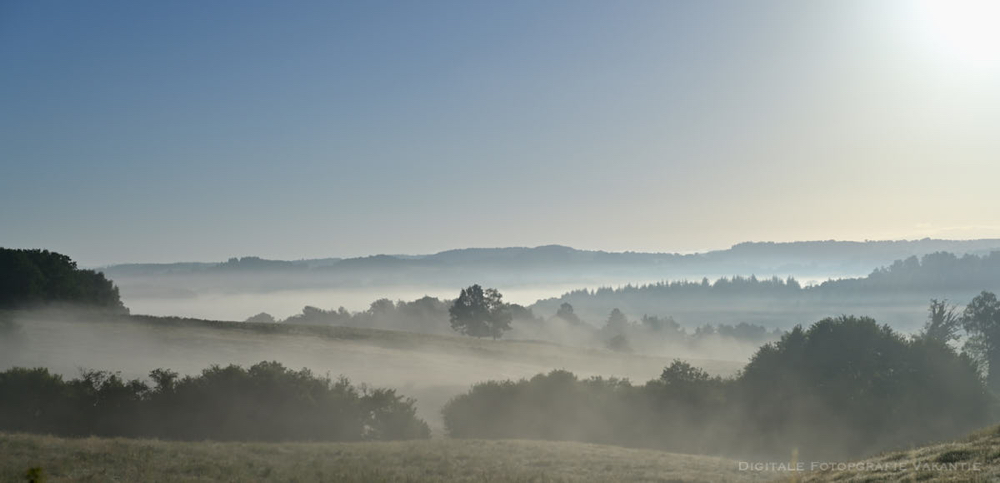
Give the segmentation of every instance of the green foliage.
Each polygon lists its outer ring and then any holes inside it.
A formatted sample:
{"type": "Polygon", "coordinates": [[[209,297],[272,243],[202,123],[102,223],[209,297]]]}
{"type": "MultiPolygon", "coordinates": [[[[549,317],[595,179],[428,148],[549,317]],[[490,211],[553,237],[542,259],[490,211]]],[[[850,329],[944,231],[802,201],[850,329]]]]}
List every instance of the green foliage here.
{"type": "Polygon", "coordinates": [[[563,370],[521,381],[492,381],[475,385],[470,392],[452,399],[443,410],[447,430],[453,437],[568,439],[592,442],[652,446],[671,450],[785,455],[793,447],[803,448],[814,457],[840,457],[952,436],[987,423],[992,400],[982,384],[972,360],[934,337],[909,340],[869,318],[845,316],[821,320],[805,330],[798,326],[777,342],[762,346],[738,378],[723,380],[678,359],[664,369],[660,378],[636,387],[625,381],[595,379],[581,380],[563,370]]]}
{"type": "Polygon", "coordinates": [[[465,289],[462,289],[459,296],[449,310],[450,321],[453,329],[463,334],[478,337],[490,336],[494,339],[500,338],[504,331],[510,330],[512,315],[510,309],[502,300],[502,296],[498,290],[492,288],[484,289],[478,285],[473,285],[465,289]]]}
{"type": "Polygon", "coordinates": [[[397,396],[394,390],[352,386],[348,380],[314,376],[308,369],[293,371],[276,362],[262,362],[245,369],[235,365],[210,367],[197,376],[179,377],[177,373],[162,369],[152,371],[153,388],[141,380],[124,380],[117,374],[104,371],[84,371],[80,378],[68,381],[43,369],[14,368],[0,373],[0,430],[57,434],[71,436],[120,436],[191,440],[333,440],[342,441],[429,438],[429,427],[415,416],[414,400],[397,396]]]}
{"type": "Polygon", "coordinates": [[[58,253],[35,249],[29,250],[0,248],[0,308],[13,308],[55,302],[62,302],[89,305],[111,310],[117,312],[128,312],[120,300],[118,288],[100,272],[78,269],[76,263],[67,256],[58,253]]]}
{"type": "Polygon", "coordinates": [[[47,480],[44,471],[42,467],[32,467],[27,469],[24,476],[27,483],[45,483],[47,480]]]}
{"type": "Polygon", "coordinates": [[[535,376],[531,380],[509,381],[492,381],[476,384],[469,393],[453,398],[443,408],[445,426],[452,437],[473,438],[559,439],[611,443],[622,443],[615,420],[610,417],[635,388],[625,380],[594,378],[580,381],[573,373],[561,370],[535,376]]]}
{"type": "Polygon", "coordinates": [[[908,341],[888,327],[866,317],[843,316],[821,320],[804,331],[798,327],[776,343],[765,346],[751,360],[738,381],[741,401],[758,420],[754,430],[759,438],[790,447],[809,441],[819,432],[855,451],[869,451],[884,447],[947,437],[988,422],[991,399],[984,389],[973,362],[938,340],[920,339],[908,341]]]}

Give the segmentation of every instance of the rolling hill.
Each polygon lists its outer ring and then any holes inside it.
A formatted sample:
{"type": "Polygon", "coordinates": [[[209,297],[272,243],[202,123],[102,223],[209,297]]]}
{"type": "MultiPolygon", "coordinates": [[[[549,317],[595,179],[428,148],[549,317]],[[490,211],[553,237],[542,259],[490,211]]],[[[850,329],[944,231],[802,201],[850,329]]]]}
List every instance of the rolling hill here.
{"type": "MultiPolygon", "coordinates": [[[[436,429],[441,427],[439,410],[449,398],[468,390],[471,385],[484,380],[529,377],[556,369],[567,369],[583,376],[599,375],[624,377],[641,382],[657,377],[673,358],[618,353],[606,350],[577,348],[536,341],[478,339],[455,335],[435,335],[372,329],[284,324],[259,324],[135,316],[113,316],[49,310],[19,313],[16,319],[21,328],[15,338],[0,339],[0,370],[14,366],[43,367],[68,376],[77,376],[81,368],[121,371],[124,378],[146,377],[153,368],[169,368],[184,374],[194,374],[213,364],[248,366],[263,360],[275,360],[295,369],[306,367],[318,374],[343,375],[356,382],[398,389],[399,393],[417,399],[418,414],[436,429]]],[[[702,360],[690,361],[714,374],[731,375],[741,368],[746,361],[702,360]]]]}

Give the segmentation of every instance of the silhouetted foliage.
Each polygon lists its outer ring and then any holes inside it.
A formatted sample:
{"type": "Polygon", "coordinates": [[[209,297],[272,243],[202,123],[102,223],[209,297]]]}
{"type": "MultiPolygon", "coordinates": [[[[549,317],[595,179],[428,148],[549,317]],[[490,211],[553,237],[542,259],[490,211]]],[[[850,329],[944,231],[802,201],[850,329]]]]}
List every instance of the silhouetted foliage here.
{"type": "Polygon", "coordinates": [[[510,324],[512,320],[511,310],[502,300],[502,295],[494,288],[483,289],[480,285],[472,285],[462,291],[449,310],[450,320],[453,329],[463,334],[478,337],[491,336],[494,340],[501,337],[504,331],[510,330],[510,324]]]}
{"type": "Polygon", "coordinates": [[[860,451],[871,451],[885,447],[946,437],[977,427],[987,421],[990,400],[971,360],[939,341],[920,339],[908,341],[888,327],[866,317],[843,316],[821,320],[806,330],[797,327],[778,342],[762,347],[744,370],[738,382],[740,398],[747,412],[757,418],[752,437],[760,439],[760,444],[791,447],[808,442],[819,433],[829,440],[843,441],[844,446],[860,451]]]}
{"type": "Polygon", "coordinates": [[[246,319],[245,322],[250,323],[277,323],[276,319],[271,315],[265,312],[261,312],[246,319]]]}
{"type": "Polygon", "coordinates": [[[682,361],[674,361],[657,379],[636,387],[627,381],[599,379],[580,380],[563,370],[521,381],[492,381],[475,385],[468,393],[453,398],[443,409],[446,428],[453,437],[568,439],[593,442],[657,447],[675,451],[786,456],[796,446],[811,457],[842,457],[954,436],[987,423],[992,398],[986,391],[971,359],[939,340],[921,337],[909,340],[868,318],[847,316],[819,321],[806,330],[797,327],[776,342],[764,345],[737,379],[722,379],[682,361]]]}
{"type": "Polygon", "coordinates": [[[984,291],[973,299],[965,309],[962,319],[963,327],[969,335],[965,345],[967,351],[975,357],[987,374],[987,384],[993,391],[1000,391],[1000,303],[994,293],[984,291]]]}
{"type": "Polygon", "coordinates": [[[29,250],[0,248],[0,308],[13,308],[58,302],[88,305],[119,312],[128,312],[120,300],[118,288],[100,272],[78,269],[76,263],[67,256],[46,250],[33,249],[29,250]]]}
{"type": "Polygon", "coordinates": [[[414,400],[396,395],[394,390],[352,386],[348,380],[315,376],[308,370],[293,371],[276,362],[262,362],[245,369],[235,365],[210,367],[197,376],[180,377],[174,372],[160,368],[151,372],[152,387],[142,380],[124,380],[117,374],[104,371],[84,371],[80,378],[67,381],[43,368],[14,368],[0,373],[0,430],[43,433],[70,436],[110,436],[149,437],[186,440],[331,440],[342,441],[426,438],[430,436],[427,425],[415,416],[414,400]]]}
{"type": "Polygon", "coordinates": [[[302,313],[285,319],[286,324],[328,325],[386,329],[428,333],[449,333],[447,327],[449,303],[433,297],[426,296],[410,302],[398,301],[394,303],[387,299],[380,299],[372,303],[368,310],[352,313],[342,307],[335,310],[325,310],[310,306],[304,307],[302,313]]]}
{"type": "MultiPolygon", "coordinates": [[[[705,278],[698,281],[684,280],[571,291],[557,298],[538,301],[533,307],[537,311],[554,311],[563,303],[572,304],[579,316],[590,317],[607,313],[608,308],[617,307],[627,314],[654,314],[669,315],[688,325],[723,322],[731,325],[746,322],[789,328],[804,317],[817,318],[825,314],[847,311],[851,307],[870,305],[882,309],[886,304],[915,309],[923,308],[928,298],[946,296],[952,300],[968,300],[984,288],[1000,287],[1000,252],[992,252],[985,256],[969,255],[958,256],[944,251],[919,257],[910,257],[874,270],[866,277],[829,280],[817,285],[804,286],[793,278],[743,276],[723,277],[712,282],[705,278]]],[[[887,316],[896,315],[905,318],[910,315],[884,310],[887,316]]]]}
{"type": "Polygon", "coordinates": [[[955,306],[947,304],[947,300],[942,300],[932,299],[928,310],[929,314],[928,319],[924,327],[916,337],[946,343],[958,340],[960,336],[959,332],[962,327],[962,320],[956,312],[955,306]]]}

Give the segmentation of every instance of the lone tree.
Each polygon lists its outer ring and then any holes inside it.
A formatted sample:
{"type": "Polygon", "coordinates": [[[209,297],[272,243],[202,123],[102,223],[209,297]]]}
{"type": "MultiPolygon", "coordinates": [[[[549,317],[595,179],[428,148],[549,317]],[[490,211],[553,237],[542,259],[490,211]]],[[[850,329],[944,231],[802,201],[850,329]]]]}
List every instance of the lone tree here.
{"type": "Polygon", "coordinates": [[[459,297],[449,309],[450,321],[453,329],[463,334],[478,337],[490,336],[495,340],[501,337],[503,332],[509,330],[512,316],[508,306],[502,300],[502,296],[498,290],[492,288],[484,289],[477,284],[462,290],[459,297]]]}
{"type": "Polygon", "coordinates": [[[1000,391],[1000,303],[994,293],[984,291],[970,302],[963,313],[962,322],[968,337],[965,349],[976,357],[981,367],[985,366],[987,377],[987,386],[994,391],[1000,391]]]}

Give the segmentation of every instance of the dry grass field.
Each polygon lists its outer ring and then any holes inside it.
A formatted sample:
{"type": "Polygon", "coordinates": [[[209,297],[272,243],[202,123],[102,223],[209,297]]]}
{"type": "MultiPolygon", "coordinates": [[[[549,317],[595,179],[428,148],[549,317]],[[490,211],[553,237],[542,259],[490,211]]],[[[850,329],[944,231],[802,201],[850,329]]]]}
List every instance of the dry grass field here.
{"type": "Polygon", "coordinates": [[[25,482],[31,468],[39,469],[46,482],[254,482],[733,482],[825,482],[1000,481],[1000,426],[975,433],[962,440],[887,453],[861,461],[838,463],[840,468],[809,471],[810,463],[803,462],[807,472],[747,471],[738,460],[582,443],[517,440],[460,440],[444,438],[402,442],[329,443],[249,443],[181,442],[117,438],[95,438],[75,439],[36,435],[0,433],[0,482],[25,482]]]}
{"type": "Polygon", "coordinates": [[[769,475],[739,471],[735,461],[712,457],[674,454],[656,451],[577,443],[512,440],[491,441],[438,439],[404,442],[354,443],[247,443],[177,442],[121,439],[72,439],[20,434],[0,434],[0,482],[29,481],[24,477],[30,468],[40,468],[47,482],[254,482],[486,482],[681,482],[762,481],[769,475]]]}
{"type": "Polygon", "coordinates": [[[853,467],[831,468],[825,471],[807,473],[804,482],[884,482],[941,481],[963,482],[972,481],[993,482],[1000,481],[1000,427],[992,427],[975,433],[962,440],[924,446],[902,451],[888,452],[872,458],[852,463],[853,467]]]}

